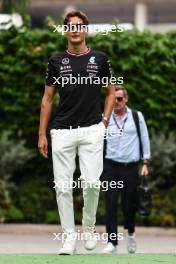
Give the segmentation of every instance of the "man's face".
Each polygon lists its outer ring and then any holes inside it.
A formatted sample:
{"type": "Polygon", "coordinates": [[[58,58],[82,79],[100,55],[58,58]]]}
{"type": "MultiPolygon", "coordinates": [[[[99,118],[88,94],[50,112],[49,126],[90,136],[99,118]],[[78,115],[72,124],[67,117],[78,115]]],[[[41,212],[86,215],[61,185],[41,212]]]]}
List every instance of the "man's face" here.
{"type": "MultiPolygon", "coordinates": [[[[85,39],[86,34],[86,30],[82,31],[78,30],[82,27],[78,26],[80,27],[76,30],[75,31],[76,27],[74,25],[73,30],[74,31],[69,31],[65,32],[65,33],[67,37],[69,42],[73,44],[78,44],[82,43],[85,39]]],[[[71,17],[69,20],[68,24],[75,25],[83,25],[83,20],[76,16],[75,17],[71,17]]]]}
{"type": "Polygon", "coordinates": [[[120,91],[116,91],[115,94],[116,98],[115,105],[115,109],[119,111],[125,108],[126,104],[128,101],[128,96],[124,95],[124,94],[123,90],[118,90],[120,91]]]}

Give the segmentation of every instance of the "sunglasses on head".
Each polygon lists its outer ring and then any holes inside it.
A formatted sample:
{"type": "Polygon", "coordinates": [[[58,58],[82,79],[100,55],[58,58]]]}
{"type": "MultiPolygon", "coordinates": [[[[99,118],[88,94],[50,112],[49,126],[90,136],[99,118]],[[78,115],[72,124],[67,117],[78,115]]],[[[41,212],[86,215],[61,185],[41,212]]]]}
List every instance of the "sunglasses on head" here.
{"type": "Polygon", "coordinates": [[[124,97],[116,97],[116,100],[120,102],[122,102],[123,98],[124,97]]]}

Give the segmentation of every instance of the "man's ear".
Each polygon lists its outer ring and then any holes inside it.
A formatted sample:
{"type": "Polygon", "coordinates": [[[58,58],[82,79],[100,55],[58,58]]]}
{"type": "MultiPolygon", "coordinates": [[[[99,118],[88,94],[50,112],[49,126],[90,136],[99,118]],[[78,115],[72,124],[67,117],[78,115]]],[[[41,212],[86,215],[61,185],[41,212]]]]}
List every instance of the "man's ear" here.
{"type": "Polygon", "coordinates": [[[126,95],[125,97],[125,101],[127,104],[128,100],[128,95],[126,95]]]}

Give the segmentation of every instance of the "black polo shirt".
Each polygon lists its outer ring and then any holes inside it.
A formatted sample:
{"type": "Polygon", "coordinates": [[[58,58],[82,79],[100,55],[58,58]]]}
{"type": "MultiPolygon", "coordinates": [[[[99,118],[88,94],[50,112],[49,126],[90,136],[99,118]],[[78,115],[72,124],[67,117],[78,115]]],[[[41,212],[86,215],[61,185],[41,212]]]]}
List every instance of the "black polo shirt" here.
{"type": "Polygon", "coordinates": [[[51,86],[56,86],[58,90],[60,98],[59,106],[58,106],[54,122],[53,128],[60,129],[65,129],[80,127],[84,127],[96,124],[101,121],[102,115],[100,104],[100,93],[102,85],[102,80],[110,82],[111,74],[111,67],[109,62],[105,53],[88,49],[87,52],[78,55],[65,51],[57,55],[53,55],[49,60],[46,72],[46,85],[51,86]]]}

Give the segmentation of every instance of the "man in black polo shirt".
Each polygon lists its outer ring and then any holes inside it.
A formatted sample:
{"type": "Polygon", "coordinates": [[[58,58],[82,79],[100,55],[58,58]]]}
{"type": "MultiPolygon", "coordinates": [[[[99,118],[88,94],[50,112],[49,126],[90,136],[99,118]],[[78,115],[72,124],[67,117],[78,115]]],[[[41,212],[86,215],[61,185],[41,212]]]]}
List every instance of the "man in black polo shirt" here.
{"type": "Polygon", "coordinates": [[[73,254],[76,247],[76,237],[73,207],[72,186],[65,187],[65,183],[72,181],[75,168],[75,157],[78,152],[81,174],[81,179],[84,184],[83,191],[84,202],[82,223],[85,236],[85,248],[91,250],[96,246],[96,241],[94,237],[96,217],[100,186],[99,178],[103,169],[103,147],[104,133],[115,102],[115,91],[114,86],[110,82],[111,76],[110,65],[105,53],[92,50],[86,46],[85,40],[86,30],[78,30],[78,25],[88,25],[88,21],[86,15],[79,11],[75,11],[67,14],[64,20],[64,25],[67,25],[68,49],[60,54],[52,56],[49,60],[46,75],[46,82],[44,95],[42,99],[40,116],[39,139],[38,145],[40,153],[46,158],[48,154],[46,131],[52,109],[52,101],[57,88],[60,96],[60,100],[53,126],[50,132],[52,141],[52,150],[53,168],[58,208],[62,227],[66,237],[64,244],[59,253],[62,254],[73,254]],[[102,86],[105,82],[106,96],[105,105],[103,115],[100,106],[100,91],[102,86]],[[75,26],[74,30],[70,28],[73,24],[75,26]]]}

